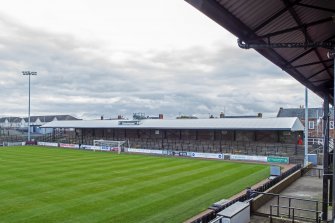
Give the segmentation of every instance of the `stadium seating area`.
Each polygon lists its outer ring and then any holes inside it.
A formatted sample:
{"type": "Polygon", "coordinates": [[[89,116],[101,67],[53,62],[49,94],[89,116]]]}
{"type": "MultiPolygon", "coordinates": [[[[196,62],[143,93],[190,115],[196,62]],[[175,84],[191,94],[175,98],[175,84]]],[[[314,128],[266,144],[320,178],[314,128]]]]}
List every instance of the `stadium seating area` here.
{"type": "Polygon", "coordinates": [[[291,163],[303,163],[304,148],[302,145],[298,145],[286,143],[275,143],[257,142],[243,141],[221,140],[199,140],[191,139],[187,140],[173,139],[138,138],[127,138],[118,136],[116,137],[102,137],[98,138],[93,136],[88,136],[82,137],[81,135],[77,135],[73,132],[69,132],[65,134],[46,135],[39,139],[42,141],[79,144],[79,143],[93,145],[93,140],[100,139],[118,141],[126,141],[129,143],[129,147],[134,148],[161,149],[167,150],[182,151],[204,152],[217,153],[223,153],[247,155],[271,156],[281,156],[290,157],[291,163]]]}
{"type": "MultiPolygon", "coordinates": [[[[289,143],[277,143],[249,141],[237,141],[221,139],[214,140],[202,139],[171,139],[151,138],[125,137],[120,134],[112,136],[108,135],[101,137],[92,136],[88,135],[84,136],[77,134],[73,131],[68,132],[59,132],[52,134],[48,134],[36,137],[35,138],[36,141],[40,141],[64,143],[83,144],[93,145],[93,140],[100,139],[118,141],[127,141],[130,148],[136,148],[159,149],[165,150],[184,151],[202,152],[235,154],[248,155],[271,156],[269,155],[278,156],[290,157],[290,163],[303,163],[304,148],[303,146],[289,143]]],[[[0,143],[9,142],[26,141],[25,136],[0,136],[0,143]]]]}

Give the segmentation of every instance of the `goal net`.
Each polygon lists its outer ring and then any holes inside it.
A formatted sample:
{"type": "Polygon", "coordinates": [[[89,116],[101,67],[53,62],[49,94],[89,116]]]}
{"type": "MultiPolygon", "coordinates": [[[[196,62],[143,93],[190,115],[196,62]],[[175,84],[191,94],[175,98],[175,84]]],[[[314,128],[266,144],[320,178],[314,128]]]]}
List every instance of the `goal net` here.
{"type": "Polygon", "coordinates": [[[123,149],[124,149],[124,144],[125,146],[126,141],[119,141],[101,140],[93,140],[94,146],[98,146],[101,147],[102,150],[115,151],[116,151],[120,154],[123,149]]]}
{"type": "Polygon", "coordinates": [[[4,142],[3,141],[2,146],[21,146],[25,144],[22,142],[4,142]]]}

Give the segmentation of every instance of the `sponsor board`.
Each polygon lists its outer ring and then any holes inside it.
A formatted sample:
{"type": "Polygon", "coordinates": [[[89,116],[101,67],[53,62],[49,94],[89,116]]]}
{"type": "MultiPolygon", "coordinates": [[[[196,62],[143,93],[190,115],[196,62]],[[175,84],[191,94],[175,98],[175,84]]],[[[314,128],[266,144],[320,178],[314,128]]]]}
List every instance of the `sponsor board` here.
{"type": "Polygon", "coordinates": [[[239,155],[231,154],[230,156],[230,160],[237,160],[252,161],[256,161],[267,162],[267,157],[265,156],[257,156],[243,155],[239,155]]]}
{"type": "Polygon", "coordinates": [[[185,156],[185,157],[190,155],[186,152],[177,152],[178,156],[185,156]]]}
{"type": "Polygon", "coordinates": [[[280,157],[270,156],[268,157],[267,158],[267,162],[276,163],[283,163],[288,164],[289,162],[289,157],[280,157]]]}
{"type": "Polygon", "coordinates": [[[100,146],[102,151],[118,151],[118,147],[104,146],[100,146]]]}
{"type": "Polygon", "coordinates": [[[168,151],[168,154],[164,154],[166,155],[177,156],[181,156],[186,157],[187,156],[191,156],[188,152],[182,151],[168,151]]]}
{"type": "Polygon", "coordinates": [[[68,148],[79,148],[79,145],[77,144],[71,144],[61,143],[60,142],[59,147],[68,148]]]}
{"type": "Polygon", "coordinates": [[[128,152],[140,153],[155,154],[163,154],[163,151],[161,150],[145,149],[140,149],[128,148],[128,152]]]}
{"type": "Polygon", "coordinates": [[[37,145],[45,146],[54,147],[58,147],[58,143],[46,142],[38,142],[37,145]]]}
{"type": "Polygon", "coordinates": [[[117,147],[112,147],[111,146],[110,151],[119,151],[119,148],[117,147]]]}
{"type": "Polygon", "coordinates": [[[81,149],[92,150],[101,150],[103,149],[99,146],[87,145],[81,145],[80,147],[81,149]]]}
{"type": "Polygon", "coordinates": [[[190,152],[191,157],[200,158],[218,159],[223,159],[224,155],[225,154],[217,153],[202,153],[194,152],[190,152]]]}

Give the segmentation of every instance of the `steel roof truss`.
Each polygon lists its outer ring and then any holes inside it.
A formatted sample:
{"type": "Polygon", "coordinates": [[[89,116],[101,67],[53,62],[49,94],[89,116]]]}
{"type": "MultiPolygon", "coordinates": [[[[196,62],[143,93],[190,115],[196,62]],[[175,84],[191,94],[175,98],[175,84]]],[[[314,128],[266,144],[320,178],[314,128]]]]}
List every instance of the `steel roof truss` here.
{"type": "Polygon", "coordinates": [[[309,80],[319,74],[327,70],[328,70],[328,69],[333,67],[333,64],[330,65],[315,73],[306,79],[309,80]]]}
{"type": "MultiPolygon", "coordinates": [[[[296,12],[293,8],[290,8],[289,11],[292,16],[296,22],[298,26],[302,26],[302,30],[304,34],[305,40],[305,42],[309,41],[313,41],[307,32],[307,24],[303,24],[303,23],[299,17],[296,12]]],[[[321,61],[323,60],[317,48],[315,48],[314,51],[316,54],[319,60],[321,61]]],[[[328,69],[327,68],[327,66],[323,61],[322,64],[323,65],[325,69],[326,67],[329,76],[331,76],[331,71],[328,69]]],[[[283,0],[286,5],[289,5],[289,1],[287,0],[283,0]]],[[[331,16],[330,21],[333,21],[333,19],[331,16]]],[[[315,21],[315,23],[320,24],[318,21],[315,21]]],[[[333,48],[330,49],[334,49],[334,46],[333,48]]],[[[320,21],[322,20],[318,20],[320,21]]]]}
{"type": "Polygon", "coordinates": [[[268,38],[270,37],[279,35],[287,33],[298,30],[302,30],[304,32],[303,30],[308,28],[309,27],[317,25],[324,23],[333,21],[333,18],[331,17],[330,17],[323,19],[319,20],[309,23],[303,24],[293,27],[289,28],[274,32],[270,33],[260,36],[258,37],[263,38],[268,38]]]}
{"type": "Polygon", "coordinates": [[[297,0],[291,3],[287,6],[281,10],[276,13],[268,19],[267,20],[263,22],[254,29],[253,32],[255,32],[255,33],[279,17],[287,11],[292,7],[300,2],[302,0],[297,0]]]}
{"type": "Polygon", "coordinates": [[[307,66],[316,65],[322,63],[332,62],[334,60],[330,59],[325,60],[319,61],[303,64],[297,65],[296,66],[292,66],[288,65],[287,67],[290,68],[298,68],[307,66]]]}
{"type": "Polygon", "coordinates": [[[333,9],[326,8],[312,5],[305,4],[301,3],[297,3],[296,5],[309,8],[320,10],[324,11],[329,12],[335,13],[335,10],[333,9]]]}
{"type": "MultiPolygon", "coordinates": [[[[292,63],[297,60],[298,60],[303,57],[312,52],[313,50],[313,48],[312,48],[308,50],[294,58],[287,62],[292,63]]],[[[324,41],[324,42],[328,42],[335,38],[335,34],[334,36],[332,36],[324,41]]]]}
{"type": "Polygon", "coordinates": [[[277,43],[251,43],[247,43],[239,39],[238,40],[238,44],[240,48],[247,49],[253,48],[257,49],[264,48],[306,48],[304,49],[310,48],[314,48],[310,51],[313,51],[315,47],[316,48],[320,47],[329,49],[333,49],[335,46],[335,42],[331,41],[325,42],[307,42],[301,43],[297,42],[277,43]]]}

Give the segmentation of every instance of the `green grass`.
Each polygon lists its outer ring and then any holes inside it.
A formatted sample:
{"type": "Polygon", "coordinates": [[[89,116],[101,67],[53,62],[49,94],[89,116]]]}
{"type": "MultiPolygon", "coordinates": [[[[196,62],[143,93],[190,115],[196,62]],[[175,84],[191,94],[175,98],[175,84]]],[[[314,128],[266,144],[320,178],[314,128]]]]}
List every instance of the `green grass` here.
{"type": "Polygon", "coordinates": [[[205,160],[125,154],[118,155],[113,153],[35,147],[28,146],[24,147],[4,147],[0,149],[0,222],[49,222],[92,222],[181,222],[204,210],[214,202],[231,196],[267,177],[269,173],[269,167],[265,165],[247,164],[209,160],[205,160]]]}

